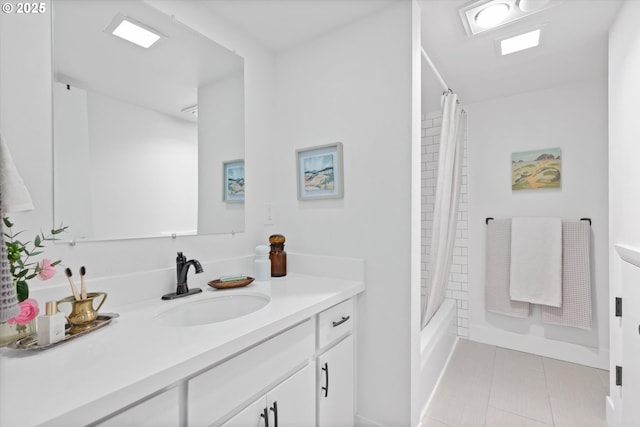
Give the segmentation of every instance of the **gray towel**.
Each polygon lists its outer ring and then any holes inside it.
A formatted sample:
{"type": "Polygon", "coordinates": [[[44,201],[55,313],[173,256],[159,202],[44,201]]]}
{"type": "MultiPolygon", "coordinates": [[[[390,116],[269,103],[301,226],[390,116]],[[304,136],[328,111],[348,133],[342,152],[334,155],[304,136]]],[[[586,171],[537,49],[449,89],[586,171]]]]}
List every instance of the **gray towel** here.
{"type": "Polygon", "coordinates": [[[590,224],[585,221],[563,221],[563,262],[562,285],[562,307],[542,306],[542,319],[544,323],[574,327],[588,330],[592,330],[592,311],[590,269],[590,224]]]}
{"type": "Polygon", "coordinates": [[[520,318],[525,318],[529,316],[530,310],[529,303],[525,302],[515,301],[510,300],[510,269],[511,247],[511,219],[498,219],[490,221],[487,225],[487,249],[485,299],[485,306],[487,311],[520,318]]]}

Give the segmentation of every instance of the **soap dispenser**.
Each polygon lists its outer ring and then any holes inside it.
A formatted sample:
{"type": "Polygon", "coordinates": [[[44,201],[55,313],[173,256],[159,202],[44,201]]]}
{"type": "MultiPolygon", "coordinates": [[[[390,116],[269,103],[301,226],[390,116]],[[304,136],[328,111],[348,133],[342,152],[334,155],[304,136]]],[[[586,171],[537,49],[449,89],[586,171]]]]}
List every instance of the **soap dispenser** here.
{"type": "Polygon", "coordinates": [[[270,279],[271,275],[271,262],[269,258],[269,254],[270,250],[269,246],[265,245],[258,245],[255,249],[255,273],[254,271],[256,281],[266,281],[270,279]]]}

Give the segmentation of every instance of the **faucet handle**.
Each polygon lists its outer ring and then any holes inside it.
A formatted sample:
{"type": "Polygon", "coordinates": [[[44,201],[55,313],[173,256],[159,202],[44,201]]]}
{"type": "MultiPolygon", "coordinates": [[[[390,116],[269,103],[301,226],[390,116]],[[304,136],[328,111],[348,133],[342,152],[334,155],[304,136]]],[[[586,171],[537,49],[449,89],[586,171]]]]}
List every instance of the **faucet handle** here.
{"type": "Polygon", "coordinates": [[[186,258],[186,256],[184,256],[183,252],[178,252],[177,255],[176,262],[178,263],[182,262],[183,263],[187,261],[186,258]]]}

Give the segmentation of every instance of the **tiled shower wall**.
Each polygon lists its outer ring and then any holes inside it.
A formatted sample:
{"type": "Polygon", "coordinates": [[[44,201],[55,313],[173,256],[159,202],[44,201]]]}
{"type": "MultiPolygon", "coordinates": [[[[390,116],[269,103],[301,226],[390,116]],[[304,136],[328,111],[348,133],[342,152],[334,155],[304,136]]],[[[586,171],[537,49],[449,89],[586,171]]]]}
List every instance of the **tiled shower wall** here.
{"type": "MultiPolygon", "coordinates": [[[[421,228],[422,236],[421,297],[426,298],[427,283],[430,276],[430,252],[432,232],[435,193],[437,177],[440,131],[442,118],[440,113],[423,115],[422,126],[422,207],[421,212],[422,224],[421,228]]],[[[457,335],[463,337],[468,337],[468,240],[467,154],[466,146],[467,138],[465,127],[464,144],[464,154],[460,200],[455,245],[446,294],[446,298],[455,300],[457,309],[457,335]]]]}

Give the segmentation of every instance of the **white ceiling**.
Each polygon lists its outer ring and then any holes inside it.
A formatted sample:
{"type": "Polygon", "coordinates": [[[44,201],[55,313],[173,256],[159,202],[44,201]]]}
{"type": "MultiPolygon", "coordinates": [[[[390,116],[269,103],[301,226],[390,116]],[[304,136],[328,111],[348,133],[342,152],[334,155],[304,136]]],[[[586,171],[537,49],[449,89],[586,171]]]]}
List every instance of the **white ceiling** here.
{"type": "MultiPolygon", "coordinates": [[[[471,2],[467,0],[418,0],[421,10],[422,44],[448,85],[458,93],[465,104],[537,89],[557,86],[567,82],[606,73],[607,61],[607,33],[621,4],[621,0],[562,0],[559,5],[497,29],[469,38],[459,17],[458,8],[471,2]],[[540,24],[544,25],[539,47],[500,58],[495,53],[494,40],[523,31],[540,24]]],[[[374,12],[398,0],[215,0],[206,3],[209,8],[228,22],[242,29],[259,43],[275,52],[281,52],[374,12]]],[[[428,100],[427,112],[437,107],[442,90],[423,61],[423,92],[428,100]]]]}
{"type": "Polygon", "coordinates": [[[280,52],[296,46],[374,12],[394,2],[404,0],[207,0],[206,5],[219,16],[243,31],[265,47],[276,52],[280,52]]]}
{"type": "Polygon", "coordinates": [[[191,114],[181,113],[182,109],[197,103],[197,89],[241,70],[244,62],[240,57],[177,21],[144,3],[127,0],[96,1],[56,0],[53,4],[54,19],[53,23],[54,71],[58,81],[171,115],[185,120],[196,121],[191,114]],[[128,16],[161,32],[166,37],[147,50],[103,31],[117,14],[128,16]]]}
{"type": "MultiPolygon", "coordinates": [[[[467,36],[458,12],[459,7],[472,3],[466,0],[419,0],[421,11],[421,23],[422,45],[449,87],[459,94],[464,105],[490,99],[543,88],[550,88],[573,81],[607,74],[607,33],[621,5],[621,0],[563,0],[556,6],[496,29],[471,37],[467,36]],[[494,41],[534,29],[542,24],[541,41],[538,47],[502,57],[496,54],[494,41]]],[[[427,68],[423,65],[423,91],[429,102],[428,111],[432,111],[434,100],[443,91],[427,68]]]]}

